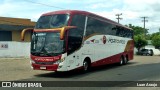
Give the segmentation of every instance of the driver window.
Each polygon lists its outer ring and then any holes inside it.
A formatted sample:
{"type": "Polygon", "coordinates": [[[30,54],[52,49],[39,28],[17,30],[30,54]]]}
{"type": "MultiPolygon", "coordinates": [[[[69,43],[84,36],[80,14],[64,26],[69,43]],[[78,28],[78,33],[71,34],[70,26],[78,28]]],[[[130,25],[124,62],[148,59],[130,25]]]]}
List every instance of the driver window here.
{"type": "Polygon", "coordinates": [[[68,39],[68,54],[70,54],[77,50],[81,47],[83,36],[83,31],[79,29],[75,28],[76,29],[71,29],[69,30],[68,39]]]}

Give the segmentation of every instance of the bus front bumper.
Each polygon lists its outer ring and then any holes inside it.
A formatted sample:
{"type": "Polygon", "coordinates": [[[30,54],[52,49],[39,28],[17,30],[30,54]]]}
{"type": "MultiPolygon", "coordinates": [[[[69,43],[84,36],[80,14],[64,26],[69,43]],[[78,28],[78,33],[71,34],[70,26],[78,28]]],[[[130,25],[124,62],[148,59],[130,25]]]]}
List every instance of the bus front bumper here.
{"type": "Polygon", "coordinates": [[[57,64],[49,65],[42,65],[36,64],[32,64],[33,71],[34,70],[42,70],[53,71],[57,71],[58,67],[58,65],[57,64]]]}
{"type": "Polygon", "coordinates": [[[53,71],[68,71],[68,67],[67,69],[64,65],[55,64],[51,65],[45,65],[33,64],[32,62],[31,68],[34,70],[40,70],[53,71]]]}

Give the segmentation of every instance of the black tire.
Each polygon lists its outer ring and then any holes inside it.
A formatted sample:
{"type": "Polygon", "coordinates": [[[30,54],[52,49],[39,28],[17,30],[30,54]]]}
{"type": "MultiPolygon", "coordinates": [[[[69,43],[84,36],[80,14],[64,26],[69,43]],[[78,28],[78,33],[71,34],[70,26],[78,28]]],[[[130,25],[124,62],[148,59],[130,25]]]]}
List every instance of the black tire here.
{"type": "Polygon", "coordinates": [[[90,66],[88,61],[86,60],[84,60],[83,65],[83,71],[86,72],[89,70],[90,66]]]}
{"type": "Polygon", "coordinates": [[[124,64],[124,58],[122,57],[121,56],[119,64],[120,66],[124,64]]]}
{"type": "Polygon", "coordinates": [[[126,57],[128,56],[124,57],[124,63],[122,64],[126,65],[128,62],[128,57],[126,57]]]}

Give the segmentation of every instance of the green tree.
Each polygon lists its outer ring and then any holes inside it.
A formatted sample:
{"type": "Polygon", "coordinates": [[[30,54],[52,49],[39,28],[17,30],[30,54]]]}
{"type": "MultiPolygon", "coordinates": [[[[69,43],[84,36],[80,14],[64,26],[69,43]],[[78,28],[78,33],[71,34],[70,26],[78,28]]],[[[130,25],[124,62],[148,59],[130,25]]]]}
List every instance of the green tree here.
{"type": "MultiPolygon", "coordinates": [[[[141,48],[147,45],[148,43],[145,37],[144,36],[144,32],[145,34],[144,29],[144,28],[137,26],[135,26],[131,24],[125,26],[129,26],[127,27],[132,28],[134,33],[134,42],[136,49],[137,47],[138,52],[139,52],[141,48]]],[[[148,33],[148,29],[146,29],[147,33],[148,33]]],[[[151,37],[148,37],[149,35],[146,37],[149,38],[151,37]]]]}
{"type": "Polygon", "coordinates": [[[145,38],[147,39],[145,40],[151,40],[151,35],[153,34],[147,34],[145,38]]]}
{"type": "Polygon", "coordinates": [[[158,35],[160,35],[160,32],[156,32],[158,33],[153,33],[151,36],[151,41],[153,38],[154,37],[158,35]]]}
{"type": "Polygon", "coordinates": [[[155,33],[157,34],[153,34],[152,40],[152,44],[157,48],[159,48],[160,46],[160,32],[159,34],[155,33]]]}
{"type": "MultiPolygon", "coordinates": [[[[145,34],[144,30],[144,28],[143,27],[135,26],[131,24],[127,25],[126,26],[133,29],[134,33],[134,35],[140,35],[145,34]]],[[[146,31],[146,33],[148,33],[148,29],[145,29],[146,31]]]]}
{"type": "Polygon", "coordinates": [[[139,53],[140,49],[148,44],[147,40],[145,39],[143,35],[135,35],[134,38],[134,42],[136,49],[137,47],[137,49],[139,53]]]}

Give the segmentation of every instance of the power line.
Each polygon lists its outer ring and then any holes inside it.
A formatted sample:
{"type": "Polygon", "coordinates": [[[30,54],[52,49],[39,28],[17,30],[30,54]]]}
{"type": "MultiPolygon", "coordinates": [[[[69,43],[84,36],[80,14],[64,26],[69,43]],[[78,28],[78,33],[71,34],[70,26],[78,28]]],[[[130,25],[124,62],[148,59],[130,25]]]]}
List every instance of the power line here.
{"type": "Polygon", "coordinates": [[[32,1],[28,0],[24,0],[31,3],[42,5],[45,6],[52,7],[60,9],[67,9],[65,8],[64,8],[56,6],[46,4],[37,2],[32,1]]]}
{"type": "Polygon", "coordinates": [[[117,18],[116,18],[118,21],[119,24],[119,20],[124,19],[119,17],[123,14],[122,13],[120,14],[116,14],[117,18]]]}

